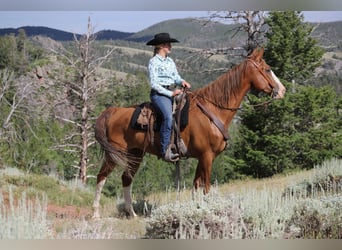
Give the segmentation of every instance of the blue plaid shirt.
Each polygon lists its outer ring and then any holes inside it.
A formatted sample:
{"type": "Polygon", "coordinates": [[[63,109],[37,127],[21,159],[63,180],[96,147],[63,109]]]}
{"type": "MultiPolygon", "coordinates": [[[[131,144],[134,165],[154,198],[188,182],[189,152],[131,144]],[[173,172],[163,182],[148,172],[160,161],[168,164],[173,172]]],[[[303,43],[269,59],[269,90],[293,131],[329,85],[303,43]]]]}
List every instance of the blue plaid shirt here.
{"type": "Polygon", "coordinates": [[[178,73],[176,66],[173,60],[169,57],[164,58],[157,54],[152,58],[150,59],[148,67],[149,71],[150,84],[152,89],[163,95],[172,97],[172,92],[164,87],[162,86],[169,86],[173,84],[181,85],[183,80],[178,73]]]}

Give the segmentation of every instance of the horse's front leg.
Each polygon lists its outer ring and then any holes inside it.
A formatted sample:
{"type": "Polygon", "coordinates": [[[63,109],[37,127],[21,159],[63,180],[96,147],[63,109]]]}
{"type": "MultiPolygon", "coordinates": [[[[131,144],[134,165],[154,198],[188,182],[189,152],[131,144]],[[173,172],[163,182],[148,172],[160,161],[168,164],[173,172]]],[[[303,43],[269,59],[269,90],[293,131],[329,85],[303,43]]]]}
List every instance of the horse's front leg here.
{"type": "Polygon", "coordinates": [[[194,190],[196,193],[198,189],[202,184],[203,186],[203,193],[206,194],[209,192],[210,188],[210,179],[212,166],[213,158],[210,154],[203,154],[198,160],[198,164],[196,170],[194,181],[193,182],[194,190]]]}

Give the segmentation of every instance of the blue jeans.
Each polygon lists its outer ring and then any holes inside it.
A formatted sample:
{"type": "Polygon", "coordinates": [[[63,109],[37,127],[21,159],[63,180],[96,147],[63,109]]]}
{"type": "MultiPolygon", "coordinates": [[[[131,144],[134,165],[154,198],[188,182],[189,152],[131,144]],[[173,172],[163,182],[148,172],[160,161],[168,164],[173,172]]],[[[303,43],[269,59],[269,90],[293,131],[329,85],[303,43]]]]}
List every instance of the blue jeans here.
{"type": "Polygon", "coordinates": [[[173,117],[172,116],[172,98],[167,96],[161,95],[155,92],[152,92],[150,96],[151,100],[153,104],[156,108],[158,113],[161,115],[162,119],[160,130],[160,135],[161,151],[162,155],[164,155],[170,142],[171,133],[173,117]]]}

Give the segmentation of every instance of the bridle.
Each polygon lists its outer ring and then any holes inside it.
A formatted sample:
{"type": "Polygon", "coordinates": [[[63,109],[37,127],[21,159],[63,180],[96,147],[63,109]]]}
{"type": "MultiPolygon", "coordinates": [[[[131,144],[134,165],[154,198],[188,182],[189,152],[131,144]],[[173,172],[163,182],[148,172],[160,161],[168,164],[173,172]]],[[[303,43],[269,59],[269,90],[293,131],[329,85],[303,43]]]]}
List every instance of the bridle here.
{"type": "Polygon", "coordinates": [[[251,62],[258,70],[261,75],[265,78],[269,86],[271,86],[272,88],[271,96],[273,99],[278,95],[278,91],[280,91],[276,88],[278,87],[273,87],[273,85],[270,83],[272,82],[269,77],[269,76],[265,74],[263,69],[261,69],[261,64],[262,63],[258,64],[253,60],[248,58],[247,61],[251,62]]]}

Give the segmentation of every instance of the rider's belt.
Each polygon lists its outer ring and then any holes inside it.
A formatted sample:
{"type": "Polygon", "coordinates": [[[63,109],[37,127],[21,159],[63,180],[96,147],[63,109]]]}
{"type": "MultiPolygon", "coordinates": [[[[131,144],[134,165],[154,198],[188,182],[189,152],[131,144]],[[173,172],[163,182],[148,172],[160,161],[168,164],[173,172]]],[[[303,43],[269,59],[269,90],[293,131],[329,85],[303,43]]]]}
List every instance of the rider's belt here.
{"type": "Polygon", "coordinates": [[[173,90],[176,88],[176,85],[172,84],[173,85],[163,85],[161,86],[167,89],[172,91],[173,90]]]}

